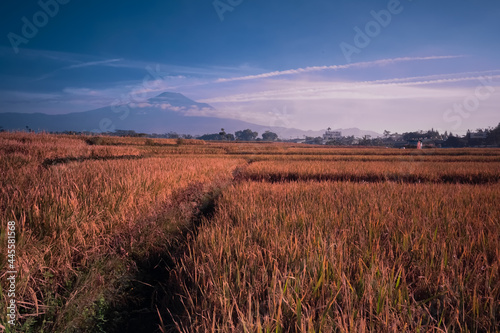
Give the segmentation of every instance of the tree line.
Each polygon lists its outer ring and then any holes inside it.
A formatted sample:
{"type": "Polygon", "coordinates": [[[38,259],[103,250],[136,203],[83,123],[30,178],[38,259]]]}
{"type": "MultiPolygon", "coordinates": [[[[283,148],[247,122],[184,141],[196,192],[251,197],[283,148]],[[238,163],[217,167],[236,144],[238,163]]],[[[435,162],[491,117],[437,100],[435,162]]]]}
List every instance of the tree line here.
{"type": "Polygon", "coordinates": [[[253,131],[250,129],[248,129],[237,131],[233,134],[231,133],[227,133],[223,127],[219,133],[209,134],[203,135],[197,138],[201,140],[214,141],[267,141],[269,142],[278,141],[278,135],[275,133],[270,131],[266,131],[262,134],[262,138],[258,138],[258,132],[253,131]]]}

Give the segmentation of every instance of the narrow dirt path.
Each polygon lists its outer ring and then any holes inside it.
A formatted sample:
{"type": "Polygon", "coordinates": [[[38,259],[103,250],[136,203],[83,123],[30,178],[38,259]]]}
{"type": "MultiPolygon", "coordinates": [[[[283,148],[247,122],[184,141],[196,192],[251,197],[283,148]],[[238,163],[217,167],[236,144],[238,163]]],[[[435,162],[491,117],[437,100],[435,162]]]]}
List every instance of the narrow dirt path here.
{"type": "Polygon", "coordinates": [[[183,291],[173,275],[177,259],[182,257],[187,250],[188,246],[196,237],[200,223],[211,219],[214,213],[217,200],[226,188],[241,180],[241,175],[244,170],[252,161],[248,160],[246,164],[236,167],[232,174],[232,179],[226,180],[217,179],[208,184],[197,183],[191,185],[175,194],[170,208],[175,216],[188,219],[187,223],[173,235],[165,251],[152,254],[148,259],[135,259],[136,272],[123,291],[127,300],[126,303],[108,310],[105,322],[102,328],[104,332],[174,332],[179,330],[176,325],[186,313],[182,295],[183,291]]]}

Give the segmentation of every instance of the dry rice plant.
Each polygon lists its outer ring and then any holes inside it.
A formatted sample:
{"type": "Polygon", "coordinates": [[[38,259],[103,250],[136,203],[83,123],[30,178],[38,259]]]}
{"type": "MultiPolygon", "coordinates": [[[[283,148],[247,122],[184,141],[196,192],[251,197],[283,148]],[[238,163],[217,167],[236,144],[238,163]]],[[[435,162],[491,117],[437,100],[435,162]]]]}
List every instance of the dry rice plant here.
{"type": "MultiPolygon", "coordinates": [[[[241,332],[434,331],[496,331],[500,322],[500,222],[500,149],[441,149],[418,151],[372,148],[338,148],[281,143],[244,143],[162,139],[99,137],[21,133],[0,133],[0,219],[16,221],[16,250],[18,275],[16,294],[22,331],[103,331],[112,303],[129,302],[130,282],[139,263],[183,241],[175,239],[181,229],[187,236],[160,286],[176,286],[168,295],[180,292],[178,310],[170,302],[151,304],[163,330],[241,332]],[[222,193],[213,216],[207,216],[201,226],[193,230],[194,217],[203,202],[213,204],[214,193],[222,193]]],[[[0,251],[5,254],[6,232],[0,228],[0,251]]],[[[2,288],[0,312],[5,313],[6,296],[2,288]]],[[[5,272],[6,256],[0,257],[0,268],[5,272]]],[[[6,326],[2,315],[0,325],[6,326]]]]}
{"type": "Polygon", "coordinates": [[[500,185],[480,186],[476,185],[316,182],[276,184],[243,182],[226,191],[218,203],[215,217],[199,230],[198,236],[177,266],[178,278],[185,288],[186,314],[179,320],[185,331],[292,332],[364,332],[473,331],[492,332],[498,329],[500,322],[500,212],[498,204],[500,197],[500,185]]]}
{"type": "MultiPolygon", "coordinates": [[[[163,221],[155,221],[155,217],[168,206],[173,194],[193,184],[210,183],[217,179],[231,179],[233,170],[242,160],[211,157],[191,157],[149,158],[138,160],[85,161],[77,163],[65,163],[47,167],[40,166],[40,161],[48,156],[56,156],[73,152],[80,156],[84,150],[78,151],[82,140],[62,139],[54,144],[43,142],[44,136],[34,136],[32,144],[27,147],[28,152],[20,152],[16,142],[2,142],[4,150],[9,152],[0,156],[0,217],[2,221],[15,221],[17,228],[17,264],[18,276],[16,295],[20,309],[21,320],[43,314],[59,320],[69,320],[60,314],[69,312],[67,303],[77,299],[79,303],[71,309],[73,316],[82,315],[83,309],[91,305],[110,281],[126,274],[127,267],[122,266],[130,255],[144,256],[167,241],[168,237],[186,222],[174,218],[163,221]],[[25,158],[17,164],[13,162],[16,158],[25,158]],[[15,147],[11,152],[8,147],[15,147]]],[[[2,253],[6,253],[6,235],[2,227],[0,246],[2,253]]],[[[1,256],[0,263],[3,272],[6,262],[6,256],[1,256]]],[[[5,314],[5,300],[1,302],[0,311],[5,314]]]]}
{"type": "Polygon", "coordinates": [[[498,182],[500,178],[500,162],[483,163],[477,162],[460,162],[450,163],[444,162],[418,161],[404,160],[398,163],[392,162],[370,161],[365,162],[353,161],[296,161],[279,160],[275,161],[263,161],[252,163],[241,176],[245,179],[260,181],[269,181],[273,182],[303,180],[320,180],[365,181],[375,182],[384,181],[422,182],[443,182],[476,183],[498,182]]]}

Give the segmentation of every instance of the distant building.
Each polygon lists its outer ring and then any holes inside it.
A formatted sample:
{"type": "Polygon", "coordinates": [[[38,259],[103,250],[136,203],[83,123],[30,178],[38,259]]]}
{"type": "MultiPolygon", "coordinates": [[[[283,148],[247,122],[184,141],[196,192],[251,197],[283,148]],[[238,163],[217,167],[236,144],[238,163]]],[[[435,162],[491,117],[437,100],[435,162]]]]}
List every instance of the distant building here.
{"type": "Polygon", "coordinates": [[[341,131],[333,131],[329,129],[328,129],[323,136],[323,140],[325,141],[329,141],[333,140],[340,139],[342,138],[341,131]]]}

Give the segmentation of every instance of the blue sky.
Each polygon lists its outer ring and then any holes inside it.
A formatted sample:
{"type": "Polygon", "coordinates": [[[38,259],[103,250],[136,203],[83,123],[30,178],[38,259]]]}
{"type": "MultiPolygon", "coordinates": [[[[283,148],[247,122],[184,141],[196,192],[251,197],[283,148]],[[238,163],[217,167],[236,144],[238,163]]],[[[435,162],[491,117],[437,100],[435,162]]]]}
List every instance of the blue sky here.
{"type": "Polygon", "coordinates": [[[41,112],[55,114],[89,110],[119,102],[142,104],[147,98],[165,91],[180,92],[195,100],[212,104],[217,110],[208,115],[236,118],[267,125],[281,125],[305,129],[342,128],[356,127],[378,131],[405,131],[434,128],[460,133],[480,127],[496,126],[499,122],[500,83],[500,2],[491,0],[467,1],[404,0],[376,1],[277,0],[135,1],[111,1],[43,0],[39,1],[6,1],[1,4],[0,75],[0,112],[41,112]],[[30,30],[26,22],[38,31],[30,30]]]}

